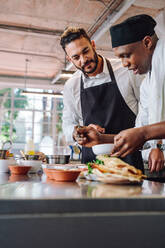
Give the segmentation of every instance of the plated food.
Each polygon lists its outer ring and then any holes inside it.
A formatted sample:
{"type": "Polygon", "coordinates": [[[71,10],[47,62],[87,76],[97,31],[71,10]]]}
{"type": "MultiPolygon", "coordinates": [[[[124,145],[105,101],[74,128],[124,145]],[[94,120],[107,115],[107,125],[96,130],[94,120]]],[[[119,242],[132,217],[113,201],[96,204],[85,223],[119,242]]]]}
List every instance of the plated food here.
{"type": "Polygon", "coordinates": [[[123,184],[138,183],[142,182],[145,177],[146,179],[146,176],[142,174],[142,171],[127,163],[118,158],[114,157],[110,157],[109,155],[98,155],[96,161],[91,163],[88,163],[88,176],[87,174],[88,180],[90,177],[95,179],[93,180],[100,181],[106,183],[119,184],[123,184]]]}

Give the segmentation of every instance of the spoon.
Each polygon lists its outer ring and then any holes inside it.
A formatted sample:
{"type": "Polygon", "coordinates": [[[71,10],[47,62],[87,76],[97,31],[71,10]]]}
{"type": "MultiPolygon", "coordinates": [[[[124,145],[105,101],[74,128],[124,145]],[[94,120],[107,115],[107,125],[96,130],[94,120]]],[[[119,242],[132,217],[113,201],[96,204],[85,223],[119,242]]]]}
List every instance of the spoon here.
{"type": "Polygon", "coordinates": [[[27,160],[25,155],[23,151],[21,149],[20,152],[24,159],[27,160]]]}

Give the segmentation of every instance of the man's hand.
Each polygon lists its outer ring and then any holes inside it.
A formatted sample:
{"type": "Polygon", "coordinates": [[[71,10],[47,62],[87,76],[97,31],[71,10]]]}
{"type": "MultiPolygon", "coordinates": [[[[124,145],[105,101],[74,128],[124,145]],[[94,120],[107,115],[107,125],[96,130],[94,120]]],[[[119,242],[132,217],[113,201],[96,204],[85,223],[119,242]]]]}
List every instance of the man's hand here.
{"type": "Polygon", "coordinates": [[[78,143],[79,144],[86,147],[91,147],[95,145],[99,144],[100,140],[101,133],[96,130],[93,126],[89,125],[89,126],[78,127],[76,128],[76,132],[77,134],[76,139],[78,143]]]}
{"type": "Polygon", "coordinates": [[[158,148],[154,148],[156,149],[152,149],[149,155],[148,164],[150,171],[152,172],[156,171],[157,172],[163,169],[164,167],[164,163],[165,161],[163,152],[158,148]]]}
{"type": "Polygon", "coordinates": [[[105,128],[102,128],[101,126],[94,124],[89,124],[88,126],[92,127],[97,130],[97,131],[101,133],[105,133],[105,128]]]}
{"type": "Polygon", "coordinates": [[[124,130],[122,131],[114,137],[114,144],[115,146],[113,150],[111,155],[114,156],[119,156],[124,157],[129,154],[135,151],[136,150],[141,148],[145,142],[145,139],[143,133],[140,128],[129,128],[131,129],[124,130]]]}
{"type": "Polygon", "coordinates": [[[79,126],[75,126],[73,132],[73,139],[78,142],[78,140],[80,137],[79,132],[78,134],[77,130],[79,126]]]}

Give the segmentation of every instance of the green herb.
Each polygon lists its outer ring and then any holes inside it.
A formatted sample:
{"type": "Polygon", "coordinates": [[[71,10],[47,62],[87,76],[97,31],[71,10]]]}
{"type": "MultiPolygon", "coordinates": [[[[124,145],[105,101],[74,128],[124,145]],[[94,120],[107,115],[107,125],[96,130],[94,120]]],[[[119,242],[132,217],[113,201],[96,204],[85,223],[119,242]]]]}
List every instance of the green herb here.
{"type": "Polygon", "coordinates": [[[104,164],[104,162],[98,159],[97,158],[95,162],[94,160],[94,163],[99,164],[104,164]]]}
{"type": "Polygon", "coordinates": [[[104,162],[98,159],[94,160],[96,161],[93,160],[93,162],[89,162],[87,163],[88,169],[88,174],[92,174],[92,169],[93,171],[92,164],[94,163],[99,165],[100,164],[104,164],[104,162]]]}
{"type": "Polygon", "coordinates": [[[89,162],[87,163],[88,169],[88,174],[92,174],[92,171],[93,169],[91,165],[93,164],[89,162]]]}

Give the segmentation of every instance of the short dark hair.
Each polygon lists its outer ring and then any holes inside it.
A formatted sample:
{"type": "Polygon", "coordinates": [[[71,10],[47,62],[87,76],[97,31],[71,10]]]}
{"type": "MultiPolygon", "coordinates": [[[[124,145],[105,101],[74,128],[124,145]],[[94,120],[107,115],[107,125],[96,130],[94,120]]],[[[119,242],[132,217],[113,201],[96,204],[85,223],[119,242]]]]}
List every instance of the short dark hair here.
{"type": "Polygon", "coordinates": [[[86,38],[89,42],[91,42],[90,38],[86,32],[83,28],[69,27],[63,32],[63,35],[62,33],[61,38],[60,43],[62,47],[64,50],[65,52],[65,49],[66,45],[73,41],[77,39],[80,39],[82,37],[86,38]]]}

